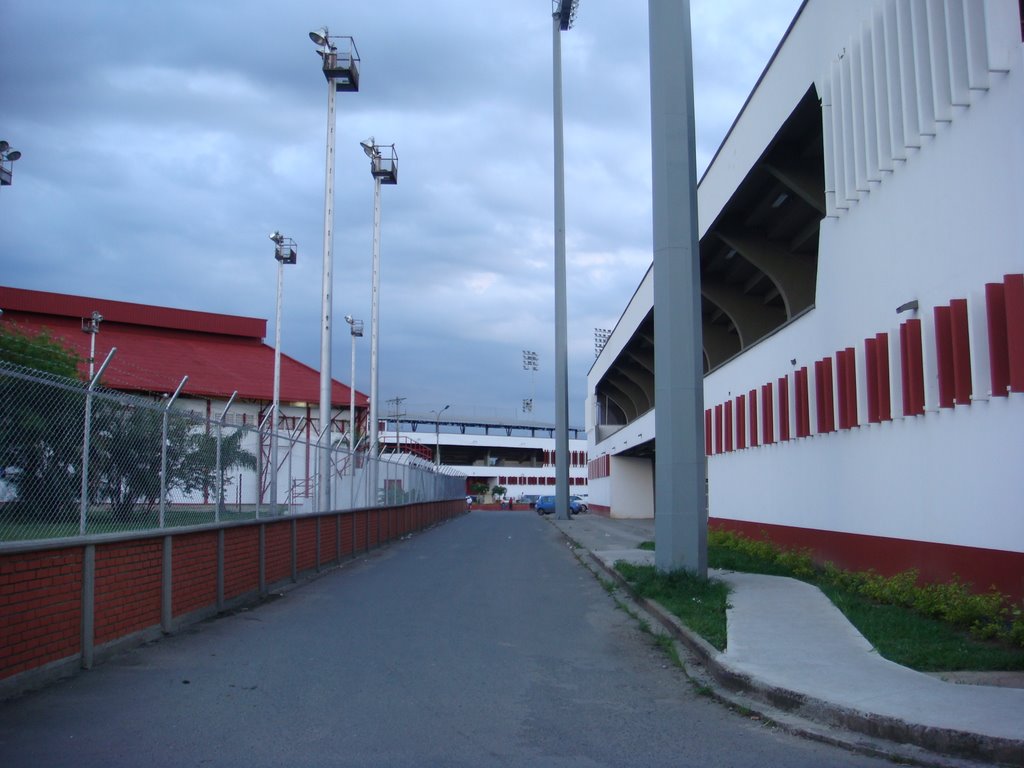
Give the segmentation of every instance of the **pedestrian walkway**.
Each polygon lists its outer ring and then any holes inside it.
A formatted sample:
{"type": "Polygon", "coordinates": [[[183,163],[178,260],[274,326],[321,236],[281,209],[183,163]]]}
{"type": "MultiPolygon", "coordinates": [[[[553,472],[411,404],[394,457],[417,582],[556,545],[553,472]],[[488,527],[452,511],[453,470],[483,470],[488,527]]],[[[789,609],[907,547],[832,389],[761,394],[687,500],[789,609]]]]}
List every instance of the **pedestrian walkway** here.
{"type": "MultiPolygon", "coordinates": [[[[754,574],[712,571],[708,575],[726,581],[732,589],[727,617],[727,650],[720,653],[701,642],[706,662],[714,679],[814,720],[948,754],[1024,766],[1024,688],[954,684],[883,659],[818,588],[794,579],[754,574]]],[[[551,520],[570,538],[588,551],[606,570],[613,571],[614,562],[624,560],[636,564],[654,564],[654,552],[636,549],[640,542],[654,540],[654,520],[616,520],[593,515],[580,515],[568,521],[551,520]]]]}

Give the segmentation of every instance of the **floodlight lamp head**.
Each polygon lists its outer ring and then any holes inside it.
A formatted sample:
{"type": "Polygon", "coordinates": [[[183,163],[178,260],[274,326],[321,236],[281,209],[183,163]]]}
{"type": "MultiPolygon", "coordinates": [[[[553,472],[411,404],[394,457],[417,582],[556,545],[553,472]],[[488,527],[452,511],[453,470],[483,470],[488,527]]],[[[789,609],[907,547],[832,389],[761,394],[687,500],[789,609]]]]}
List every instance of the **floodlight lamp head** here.
{"type": "Polygon", "coordinates": [[[275,243],[279,245],[283,242],[284,238],[282,234],[278,231],[273,231],[275,232],[270,233],[269,238],[275,243]]]}
{"type": "Polygon", "coordinates": [[[346,323],[350,324],[351,325],[353,324],[354,320],[353,316],[349,315],[345,315],[344,319],[346,323]]]}
{"type": "Polygon", "coordinates": [[[309,32],[309,39],[317,45],[323,47],[329,47],[329,35],[326,27],[322,27],[321,29],[309,32]]]}
{"type": "Polygon", "coordinates": [[[0,140],[0,153],[6,152],[10,147],[10,143],[5,140],[0,140]]]}
{"type": "Polygon", "coordinates": [[[375,144],[375,138],[371,136],[359,143],[368,158],[373,159],[379,154],[379,152],[375,144]]]}
{"type": "Polygon", "coordinates": [[[8,161],[13,162],[19,159],[22,155],[21,151],[15,150],[6,152],[5,159],[8,161]]]}

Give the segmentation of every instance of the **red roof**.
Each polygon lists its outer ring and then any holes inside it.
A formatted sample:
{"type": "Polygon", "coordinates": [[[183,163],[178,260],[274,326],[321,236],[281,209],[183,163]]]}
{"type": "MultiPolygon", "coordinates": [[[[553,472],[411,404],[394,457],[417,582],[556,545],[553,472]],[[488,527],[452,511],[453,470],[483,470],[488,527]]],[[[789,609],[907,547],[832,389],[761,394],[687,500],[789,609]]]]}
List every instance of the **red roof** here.
{"type": "MultiPolygon", "coordinates": [[[[274,349],[261,341],[266,333],[266,320],[19,289],[0,286],[0,306],[3,310],[2,320],[34,333],[46,329],[86,361],[89,355],[90,335],[81,331],[81,321],[96,310],[104,317],[96,337],[96,366],[101,364],[112,346],[118,348],[101,381],[104,386],[118,390],[173,393],[184,375],[190,376],[182,394],[227,399],[235,389],[243,400],[272,401],[274,349]]],[[[281,402],[319,402],[319,371],[281,354],[281,402]]],[[[351,390],[336,379],[332,385],[332,405],[348,406],[351,390]]],[[[356,391],[356,407],[367,407],[367,397],[356,391]]],[[[82,372],[88,372],[88,362],[83,363],[82,372]]]]}

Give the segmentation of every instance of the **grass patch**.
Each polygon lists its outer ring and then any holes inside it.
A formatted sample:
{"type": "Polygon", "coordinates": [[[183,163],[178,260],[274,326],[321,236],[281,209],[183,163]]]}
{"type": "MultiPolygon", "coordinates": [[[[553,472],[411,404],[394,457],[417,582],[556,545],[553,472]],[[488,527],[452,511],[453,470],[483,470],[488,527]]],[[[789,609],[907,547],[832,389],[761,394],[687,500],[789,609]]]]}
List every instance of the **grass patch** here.
{"type": "Polygon", "coordinates": [[[918,574],[912,570],[888,578],[872,572],[852,573],[840,570],[831,565],[817,566],[807,551],[780,549],[767,541],[746,538],[730,532],[710,531],[708,538],[708,563],[713,568],[791,577],[806,581],[820,588],[885,658],[920,671],[987,670],[1024,670],[1024,622],[1018,609],[999,593],[973,594],[969,586],[955,579],[945,584],[918,585],[918,574]]]}
{"type": "Polygon", "coordinates": [[[637,549],[649,551],[655,551],[655,542],[651,541],[644,541],[638,545],[637,549]]]}
{"type": "Polygon", "coordinates": [[[656,601],[679,618],[688,627],[699,634],[717,649],[724,650],[726,643],[726,611],[729,589],[724,583],[696,576],[685,571],[678,571],[671,573],[660,573],[652,566],[639,566],[620,561],[615,568],[639,595],[656,601]]]}
{"type": "MultiPolygon", "coordinates": [[[[991,670],[1024,670],[1024,614],[1000,593],[973,594],[969,585],[955,579],[945,584],[919,584],[915,570],[884,578],[875,572],[853,573],[839,570],[830,564],[817,565],[806,550],[782,550],[766,540],[753,540],[730,532],[710,531],[708,537],[708,564],[712,568],[796,578],[817,585],[885,658],[920,671],[991,670]]],[[[727,588],[724,584],[699,578],[684,572],[661,574],[654,568],[617,563],[616,568],[639,594],[657,601],[719,650],[725,649],[727,588]]],[[[642,542],[639,548],[653,550],[655,542],[642,542]]]]}

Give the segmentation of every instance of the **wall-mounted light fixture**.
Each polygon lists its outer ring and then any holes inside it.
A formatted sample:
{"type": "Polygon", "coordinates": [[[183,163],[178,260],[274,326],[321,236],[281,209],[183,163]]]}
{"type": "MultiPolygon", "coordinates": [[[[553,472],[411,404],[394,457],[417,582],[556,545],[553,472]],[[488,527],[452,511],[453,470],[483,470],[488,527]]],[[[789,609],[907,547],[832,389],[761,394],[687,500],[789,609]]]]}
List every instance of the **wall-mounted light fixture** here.
{"type": "Polygon", "coordinates": [[[908,311],[914,312],[918,311],[919,305],[919,301],[915,299],[904,303],[897,307],[896,311],[898,315],[899,314],[908,311]]]}

